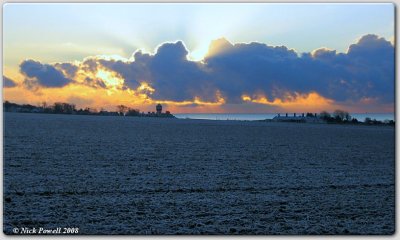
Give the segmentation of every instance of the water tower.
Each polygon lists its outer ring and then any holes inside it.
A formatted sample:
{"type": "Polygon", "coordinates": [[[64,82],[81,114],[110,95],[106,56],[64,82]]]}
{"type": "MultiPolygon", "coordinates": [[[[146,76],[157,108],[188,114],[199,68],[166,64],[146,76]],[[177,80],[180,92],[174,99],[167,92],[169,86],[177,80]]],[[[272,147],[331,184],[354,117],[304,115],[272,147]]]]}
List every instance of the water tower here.
{"type": "Polygon", "coordinates": [[[157,104],[156,106],[156,110],[157,114],[161,114],[162,112],[162,105],[161,104],[157,104]]]}

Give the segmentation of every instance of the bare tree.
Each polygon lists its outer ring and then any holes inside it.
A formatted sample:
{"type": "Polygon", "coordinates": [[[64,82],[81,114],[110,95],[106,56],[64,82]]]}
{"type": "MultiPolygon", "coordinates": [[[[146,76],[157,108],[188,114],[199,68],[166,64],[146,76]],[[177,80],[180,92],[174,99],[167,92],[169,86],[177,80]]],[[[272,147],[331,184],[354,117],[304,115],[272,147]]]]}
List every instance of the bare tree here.
{"type": "Polygon", "coordinates": [[[123,105],[118,105],[117,108],[117,112],[121,115],[125,116],[129,109],[127,106],[123,105]]]}
{"type": "Polygon", "coordinates": [[[48,108],[47,107],[47,105],[46,101],[44,101],[41,103],[41,107],[44,109],[48,108]]]}
{"type": "Polygon", "coordinates": [[[74,104],[70,104],[66,103],[56,102],[53,106],[53,112],[55,113],[70,114],[76,111],[76,106],[74,104]]]}
{"type": "Polygon", "coordinates": [[[325,120],[329,120],[331,117],[330,113],[326,112],[327,111],[322,111],[319,116],[320,116],[321,119],[325,120]]]}
{"type": "Polygon", "coordinates": [[[350,121],[351,117],[349,113],[345,111],[341,110],[340,111],[339,109],[334,111],[333,116],[337,121],[342,122],[345,120],[348,121],[350,121]]]}
{"type": "Polygon", "coordinates": [[[126,114],[128,116],[138,116],[140,115],[140,111],[137,109],[128,108],[128,110],[126,114]]]}

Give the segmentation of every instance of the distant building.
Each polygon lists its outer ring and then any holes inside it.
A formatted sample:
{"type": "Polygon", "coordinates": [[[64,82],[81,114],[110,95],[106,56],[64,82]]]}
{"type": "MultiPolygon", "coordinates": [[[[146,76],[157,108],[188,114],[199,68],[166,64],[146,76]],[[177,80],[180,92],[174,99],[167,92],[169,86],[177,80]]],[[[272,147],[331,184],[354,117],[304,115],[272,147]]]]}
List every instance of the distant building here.
{"type": "Polygon", "coordinates": [[[162,105],[161,104],[157,104],[156,106],[156,110],[157,114],[161,114],[162,112],[162,105]]]}
{"type": "Polygon", "coordinates": [[[295,113],[293,113],[293,116],[289,116],[287,112],[284,117],[279,114],[272,119],[273,121],[282,122],[295,122],[320,123],[324,122],[323,120],[318,117],[317,118],[317,114],[313,115],[314,114],[308,114],[306,117],[304,113],[302,113],[301,116],[299,116],[295,113]]]}

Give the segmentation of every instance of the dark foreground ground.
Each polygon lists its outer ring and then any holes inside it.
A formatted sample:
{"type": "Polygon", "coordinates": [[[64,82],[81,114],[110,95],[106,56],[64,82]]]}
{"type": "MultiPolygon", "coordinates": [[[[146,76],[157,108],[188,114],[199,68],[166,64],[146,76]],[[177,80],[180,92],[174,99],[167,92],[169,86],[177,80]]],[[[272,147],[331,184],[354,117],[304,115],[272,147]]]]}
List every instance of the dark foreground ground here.
{"type": "Polygon", "coordinates": [[[13,234],[13,228],[32,227],[40,228],[79,227],[79,234],[324,234],[393,234],[395,225],[394,199],[395,129],[391,127],[224,121],[190,120],[171,119],[4,113],[4,233],[13,234]]]}

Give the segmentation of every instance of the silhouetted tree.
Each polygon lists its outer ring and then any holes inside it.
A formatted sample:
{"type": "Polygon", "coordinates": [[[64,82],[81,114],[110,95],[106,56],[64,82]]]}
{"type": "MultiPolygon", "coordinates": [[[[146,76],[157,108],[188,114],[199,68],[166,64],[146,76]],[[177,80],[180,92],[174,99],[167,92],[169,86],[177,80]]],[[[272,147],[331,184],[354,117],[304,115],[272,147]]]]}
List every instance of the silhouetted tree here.
{"type": "Polygon", "coordinates": [[[333,114],[334,119],[338,122],[343,122],[344,120],[349,121],[351,118],[350,114],[348,112],[341,110],[335,110],[333,114]]]}
{"type": "Polygon", "coordinates": [[[77,111],[76,113],[80,115],[89,115],[91,112],[90,108],[86,107],[88,108],[82,109],[82,108],[77,111]]]}
{"type": "Polygon", "coordinates": [[[138,116],[140,115],[140,111],[137,109],[128,109],[127,114],[126,112],[126,116],[138,116]]]}
{"type": "Polygon", "coordinates": [[[53,106],[53,112],[55,113],[68,114],[72,114],[75,110],[76,112],[75,106],[76,105],[72,104],[56,102],[53,106]]]}
{"type": "Polygon", "coordinates": [[[368,124],[379,125],[383,124],[383,122],[375,119],[371,120],[372,119],[368,117],[365,119],[365,123],[368,124]]]}
{"type": "Polygon", "coordinates": [[[347,121],[351,121],[352,119],[351,115],[347,112],[346,111],[345,120],[347,121]]]}
{"type": "Polygon", "coordinates": [[[52,111],[51,108],[50,109],[45,101],[44,101],[40,104],[40,108],[41,107],[43,112],[46,113],[50,113],[52,111]]]}
{"type": "Polygon", "coordinates": [[[10,101],[5,101],[3,104],[3,109],[4,111],[8,111],[13,107],[13,103],[8,102],[10,101]]]}
{"type": "Polygon", "coordinates": [[[77,110],[75,105],[67,103],[57,102],[50,106],[47,105],[46,102],[38,103],[37,106],[26,104],[21,105],[7,101],[3,101],[3,110],[10,112],[36,113],[43,113],[66,114],[93,115],[99,115],[114,116],[119,115],[134,116],[141,117],[139,116],[158,117],[175,117],[168,111],[164,114],[156,114],[153,112],[146,114],[144,112],[140,113],[139,109],[129,108],[123,105],[117,106],[118,112],[109,112],[102,108],[99,112],[94,108],[90,108],[86,107],[85,109],[79,108],[81,109],[77,110]]]}
{"type": "Polygon", "coordinates": [[[320,118],[324,120],[328,121],[332,118],[331,117],[330,113],[326,112],[327,111],[322,111],[320,114],[320,118]]]}
{"type": "Polygon", "coordinates": [[[8,101],[5,101],[3,104],[3,111],[12,111],[13,107],[15,109],[21,106],[15,103],[12,103],[8,101]]]}
{"type": "Polygon", "coordinates": [[[395,125],[395,121],[393,120],[389,120],[384,123],[390,125],[395,125]]]}
{"type": "Polygon", "coordinates": [[[40,105],[40,107],[44,108],[43,109],[47,108],[47,104],[44,100],[40,105]]]}
{"type": "Polygon", "coordinates": [[[123,105],[118,105],[117,108],[117,112],[121,115],[125,116],[129,109],[127,106],[123,105]]]}

